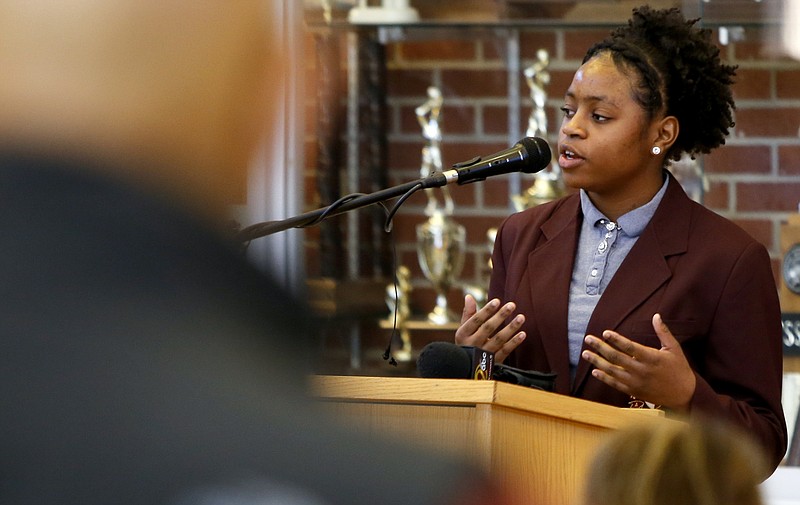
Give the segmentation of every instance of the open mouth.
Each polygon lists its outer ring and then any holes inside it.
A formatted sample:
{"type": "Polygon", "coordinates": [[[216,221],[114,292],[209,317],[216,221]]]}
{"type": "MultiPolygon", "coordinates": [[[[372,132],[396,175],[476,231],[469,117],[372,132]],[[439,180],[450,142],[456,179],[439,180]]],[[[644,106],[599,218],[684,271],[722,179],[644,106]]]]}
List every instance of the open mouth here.
{"type": "Polygon", "coordinates": [[[560,166],[565,169],[570,169],[576,167],[581,164],[584,159],[580,154],[576,152],[568,146],[562,146],[559,151],[560,151],[560,155],[558,161],[560,166]]]}

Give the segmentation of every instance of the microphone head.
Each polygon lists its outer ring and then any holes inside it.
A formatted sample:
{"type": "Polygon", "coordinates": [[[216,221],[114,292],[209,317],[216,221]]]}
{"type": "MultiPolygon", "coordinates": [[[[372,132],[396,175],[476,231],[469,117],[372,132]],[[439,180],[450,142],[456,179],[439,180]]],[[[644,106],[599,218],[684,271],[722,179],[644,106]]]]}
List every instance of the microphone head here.
{"type": "Polygon", "coordinates": [[[552,160],[552,153],[547,141],[538,137],[524,137],[517,144],[522,146],[527,153],[525,166],[520,171],[524,173],[536,173],[548,167],[552,160]]]}
{"type": "Polygon", "coordinates": [[[453,343],[441,341],[442,342],[432,342],[425,346],[421,351],[417,361],[417,371],[419,376],[423,378],[454,378],[459,379],[470,378],[472,374],[472,366],[471,359],[468,352],[461,347],[453,343]]]}

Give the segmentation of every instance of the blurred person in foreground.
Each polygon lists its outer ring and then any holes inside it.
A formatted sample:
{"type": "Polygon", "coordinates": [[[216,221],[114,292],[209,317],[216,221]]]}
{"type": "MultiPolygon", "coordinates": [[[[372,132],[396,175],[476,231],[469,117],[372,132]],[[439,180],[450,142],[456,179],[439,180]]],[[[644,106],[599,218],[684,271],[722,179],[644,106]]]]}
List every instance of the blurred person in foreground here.
{"type": "Polygon", "coordinates": [[[589,466],[582,505],[763,505],[759,485],[769,467],[762,449],[731,425],[708,419],[686,423],[648,423],[620,429],[600,445],[589,466]]]}
{"type": "Polygon", "coordinates": [[[250,266],[222,230],[230,191],[240,184],[255,145],[271,131],[261,123],[273,105],[281,62],[269,26],[278,19],[275,3],[259,0],[75,0],[67,2],[36,0],[0,0],[0,280],[0,504],[356,504],[395,503],[442,504],[481,501],[481,476],[465,466],[336,427],[303,392],[308,312],[250,266]]]}

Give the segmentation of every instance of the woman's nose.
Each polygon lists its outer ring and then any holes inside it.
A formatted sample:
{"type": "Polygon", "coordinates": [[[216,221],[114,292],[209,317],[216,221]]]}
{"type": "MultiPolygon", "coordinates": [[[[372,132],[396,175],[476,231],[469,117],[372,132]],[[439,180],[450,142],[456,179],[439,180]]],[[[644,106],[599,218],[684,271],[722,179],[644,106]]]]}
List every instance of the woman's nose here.
{"type": "Polygon", "coordinates": [[[569,136],[581,136],[585,135],[585,130],[582,126],[577,114],[574,114],[570,117],[564,117],[562,121],[561,130],[564,135],[569,136]]]}

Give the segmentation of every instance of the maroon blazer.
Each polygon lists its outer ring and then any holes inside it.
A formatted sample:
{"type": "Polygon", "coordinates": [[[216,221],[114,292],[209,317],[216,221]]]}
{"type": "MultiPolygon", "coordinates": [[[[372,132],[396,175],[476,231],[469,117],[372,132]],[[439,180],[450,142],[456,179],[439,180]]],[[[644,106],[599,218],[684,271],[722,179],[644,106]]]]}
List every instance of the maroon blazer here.
{"type": "MultiPolygon", "coordinates": [[[[661,347],[650,320],[657,311],[679,341],[698,379],[691,405],[692,415],[699,413],[729,419],[758,437],[776,466],[786,453],[787,435],[781,403],[782,371],[782,342],[780,308],[769,256],[764,247],[735,225],[688,198],[673,176],[657,211],[603,293],[588,324],[587,333],[597,335],[610,328],[646,346],[661,347]]],[[[630,397],[591,377],[589,363],[581,359],[574,384],[570,385],[567,332],[569,287],[583,214],[578,193],[510,216],[498,230],[494,253],[489,297],[514,302],[527,319],[522,329],[528,334],[526,340],[508,357],[508,364],[522,368],[557,373],[556,392],[616,406],[627,407],[630,397]]]]}

